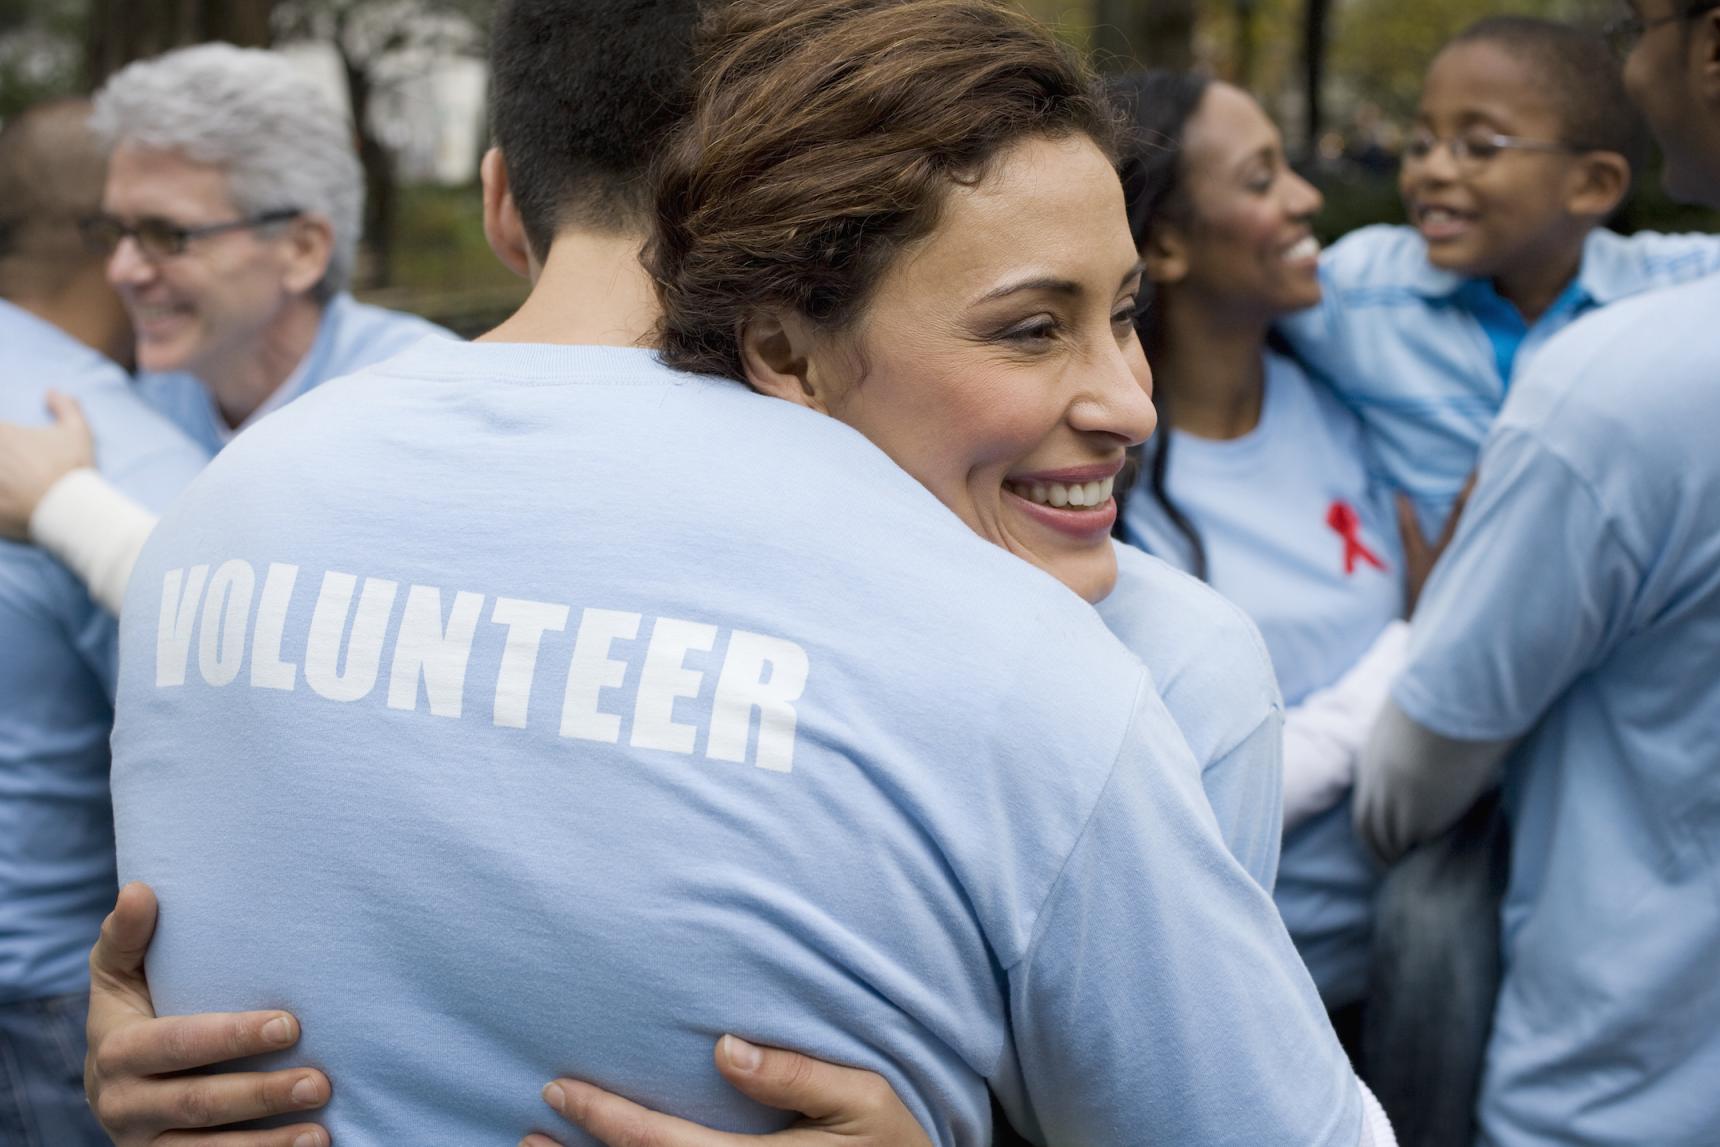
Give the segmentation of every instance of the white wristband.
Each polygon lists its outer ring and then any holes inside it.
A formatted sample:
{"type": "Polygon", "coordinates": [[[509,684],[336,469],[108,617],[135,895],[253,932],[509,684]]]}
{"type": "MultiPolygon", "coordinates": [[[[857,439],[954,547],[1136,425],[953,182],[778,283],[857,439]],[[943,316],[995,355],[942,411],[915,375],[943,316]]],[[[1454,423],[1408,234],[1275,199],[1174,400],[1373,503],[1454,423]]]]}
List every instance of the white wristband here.
{"type": "Polygon", "coordinates": [[[86,586],[93,600],[117,615],[123,601],[125,586],[141,549],[159,518],[109,483],[93,469],[83,468],[66,475],[47,490],[29,520],[31,539],[66,565],[86,586]]]}
{"type": "Polygon", "coordinates": [[[1357,1147],[1397,1147],[1397,1140],[1385,1112],[1371,1092],[1361,1080],[1356,1080],[1361,1097],[1363,1112],[1361,1135],[1357,1147]]]}

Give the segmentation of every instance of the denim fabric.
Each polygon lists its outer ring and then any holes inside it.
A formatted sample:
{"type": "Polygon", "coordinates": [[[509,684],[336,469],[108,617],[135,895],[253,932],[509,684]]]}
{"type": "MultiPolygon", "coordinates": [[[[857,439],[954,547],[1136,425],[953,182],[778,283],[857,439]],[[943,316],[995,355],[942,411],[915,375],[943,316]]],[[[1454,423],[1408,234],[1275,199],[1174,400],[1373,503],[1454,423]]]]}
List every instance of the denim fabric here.
{"type": "Polygon", "coordinates": [[[8,1147],[112,1147],[87,1105],[83,1085],[87,996],[80,994],[21,1001],[0,1006],[0,1143],[8,1147]]]}

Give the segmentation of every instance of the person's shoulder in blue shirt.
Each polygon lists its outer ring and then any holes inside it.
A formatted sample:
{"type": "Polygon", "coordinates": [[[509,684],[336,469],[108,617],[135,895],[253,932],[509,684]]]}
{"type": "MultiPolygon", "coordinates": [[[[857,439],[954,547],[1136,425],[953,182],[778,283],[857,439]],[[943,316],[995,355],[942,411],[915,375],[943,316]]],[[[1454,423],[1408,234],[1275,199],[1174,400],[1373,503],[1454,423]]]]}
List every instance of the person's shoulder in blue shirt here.
{"type": "Polygon", "coordinates": [[[239,431],[327,381],[383,361],[427,336],[455,337],[445,329],[418,316],[363,303],[343,292],[332,297],[324,308],[313,345],[287,379],[238,427],[231,427],[222,416],[206,386],[189,373],[143,374],[138,387],[147,400],[211,453],[219,451],[239,431]]]}
{"type": "Polygon", "coordinates": [[[1202,770],[1202,782],[1230,851],[1266,891],[1275,884],[1282,832],[1282,708],[1270,658],[1256,626],[1242,610],[1206,584],[1125,542],[1116,544],[1118,571],[1116,587],[1097,607],[1109,630],[1143,661],[1202,770]]]}
{"type": "MultiPolygon", "coordinates": [[[[114,862],[108,798],[108,739],[115,668],[114,619],[95,605],[72,574],[37,548],[0,540],[0,768],[0,1003],[78,992],[87,987],[87,951],[114,896],[114,862]]],[[[44,396],[50,388],[80,401],[94,434],[99,468],[115,485],[150,508],[161,509],[203,466],[204,455],[132,394],[124,372],[109,360],[18,306],[0,300],[0,419],[29,425],[45,422],[44,396]]]]}

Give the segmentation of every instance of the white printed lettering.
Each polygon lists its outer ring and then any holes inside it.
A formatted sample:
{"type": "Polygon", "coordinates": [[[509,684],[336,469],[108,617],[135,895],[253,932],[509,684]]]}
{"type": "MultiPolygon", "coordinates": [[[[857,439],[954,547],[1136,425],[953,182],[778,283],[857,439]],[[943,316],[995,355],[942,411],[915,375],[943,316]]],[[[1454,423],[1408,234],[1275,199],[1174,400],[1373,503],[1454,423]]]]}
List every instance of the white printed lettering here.
{"type": "Polygon", "coordinates": [[[164,576],[161,610],[159,616],[156,667],[156,687],[180,686],[184,684],[191,640],[197,610],[210,567],[206,564],[192,567],[189,571],[178,569],[168,570],[164,576]]]}
{"type": "Polygon", "coordinates": [[[662,617],[655,621],[638,688],[630,739],[632,746],[691,754],[694,750],[697,732],[696,726],[673,722],[673,709],[677,698],[697,696],[704,674],[684,667],[684,659],[688,651],[709,651],[714,645],[718,630],[712,625],[662,617]]]}
{"type": "Polygon", "coordinates": [[[413,584],[409,589],[395,645],[387,702],[390,709],[415,710],[418,697],[418,681],[422,675],[431,715],[457,718],[461,715],[465,677],[476,628],[480,618],[483,595],[463,590],[456,593],[445,630],[442,621],[441,592],[437,587],[413,584]]]}
{"type": "Polygon", "coordinates": [[[304,678],[313,691],[330,700],[344,702],[356,701],[367,695],[376,683],[384,639],[397,590],[396,581],[365,577],[349,635],[347,619],[357,581],[354,575],[330,571],[325,573],[311,620],[304,661],[304,678]]]}
{"type": "Polygon", "coordinates": [[[283,661],[280,656],[288,607],[299,570],[297,564],[271,563],[267,571],[258,604],[252,642],[250,682],[253,687],[291,691],[295,686],[296,666],[283,661]]]}
{"type": "Polygon", "coordinates": [[[783,773],[792,771],[797,718],[794,703],[802,697],[809,673],[809,659],[805,650],[794,642],[736,629],[730,638],[716,689],[706,753],[710,759],[745,762],[753,707],[759,709],[759,731],[755,764],[760,768],[783,773]],[[764,676],[765,666],[771,667],[768,681],[764,676]]]}
{"type": "Polygon", "coordinates": [[[570,611],[568,606],[521,599],[497,598],[492,611],[492,623],[508,626],[508,634],[498,674],[497,688],[493,711],[493,724],[499,727],[526,728],[531,689],[542,636],[546,632],[558,632],[564,629],[570,611]]]}
{"type": "Polygon", "coordinates": [[[598,707],[600,690],[621,686],[627,662],[610,658],[610,647],[615,640],[636,639],[641,618],[638,613],[586,607],[582,613],[565,692],[560,731],[562,737],[585,739],[613,744],[619,741],[620,717],[614,714],[602,712],[598,707]]]}
{"type": "Polygon", "coordinates": [[[199,632],[199,669],[205,681],[212,686],[226,686],[236,678],[242,665],[251,606],[255,587],[254,571],[248,563],[238,559],[230,559],[217,568],[210,580],[202,611],[199,632]]]}

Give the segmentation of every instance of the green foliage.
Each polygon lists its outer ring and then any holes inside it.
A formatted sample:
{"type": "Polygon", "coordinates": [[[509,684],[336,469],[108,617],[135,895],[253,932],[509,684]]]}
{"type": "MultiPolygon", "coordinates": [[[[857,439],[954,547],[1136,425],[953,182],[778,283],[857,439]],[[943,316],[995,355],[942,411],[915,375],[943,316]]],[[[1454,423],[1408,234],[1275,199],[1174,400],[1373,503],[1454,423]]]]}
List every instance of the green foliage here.
{"type": "Polygon", "coordinates": [[[83,30],[87,14],[87,0],[0,0],[0,120],[42,100],[78,93],[81,87],[83,30]]]}
{"type": "Polygon", "coordinates": [[[1339,5],[1330,57],[1331,75],[1358,98],[1376,104],[1391,118],[1403,122],[1413,117],[1423,75],[1429,62],[1445,42],[1469,24],[1486,17],[1511,14],[1597,24],[1614,13],[1618,5],[1612,0],[1349,0],[1339,5]]]}
{"type": "Polygon", "coordinates": [[[481,191],[475,186],[453,188],[423,186],[401,188],[391,257],[392,284],[365,297],[423,315],[470,337],[496,324],[516,307],[526,294],[526,283],[500,264],[489,248],[483,233],[481,191]]]}

